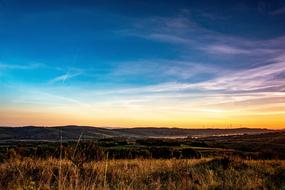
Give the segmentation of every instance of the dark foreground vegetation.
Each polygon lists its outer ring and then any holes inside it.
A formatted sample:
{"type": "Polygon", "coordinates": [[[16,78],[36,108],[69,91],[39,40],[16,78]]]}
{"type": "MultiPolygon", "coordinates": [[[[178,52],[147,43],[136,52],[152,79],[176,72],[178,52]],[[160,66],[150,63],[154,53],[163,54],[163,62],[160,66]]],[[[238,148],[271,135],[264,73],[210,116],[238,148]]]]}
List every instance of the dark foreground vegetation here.
{"type": "Polygon", "coordinates": [[[285,159],[285,132],[275,132],[273,133],[256,134],[246,135],[220,136],[214,136],[199,138],[180,138],[176,139],[156,138],[126,138],[122,137],[87,140],[83,140],[80,138],[75,141],[4,141],[0,146],[0,162],[16,157],[21,158],[25,157],[46,159],[50,157],[55,158],[59,158],[61,157],[70,159],[75,156],[80,158],[82,162],[88,161],[101,160],[105,159],[107,155],[111,159],[134,159],[138,158],[149,159],[169,159],[173,158],[180,159],[197,158],[222,156],[235,156],[246,159],[285,159]]]}
{"type": "Polygon", "coordinates": [[[285,160],[285,136],[285,132],[280,132],[244,135],[195,137],[173,139],[165,138],[127,138],[123,137],[101,138],[90,140],[79,138],[75,141],[29,141],[23,140],[1,141],[0,150],[0,189],[23,189],[27,190],[40,189],[145,189],[285,189],[285,160]]]}

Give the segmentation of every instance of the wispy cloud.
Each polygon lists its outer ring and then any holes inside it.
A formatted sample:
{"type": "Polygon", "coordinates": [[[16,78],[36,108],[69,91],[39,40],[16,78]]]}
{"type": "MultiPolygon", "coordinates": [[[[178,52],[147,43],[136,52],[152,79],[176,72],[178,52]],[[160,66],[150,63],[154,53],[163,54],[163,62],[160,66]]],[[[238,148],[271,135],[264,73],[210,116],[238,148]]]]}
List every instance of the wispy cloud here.
{"type": "MultiPolygon", "coordinates": [[[[282,49],[284,50],[285,37],[279,37],[267,40],[254,40],[241,37],[228,35],[207,29],[196,23],[188,14],[184,15],[183,13],[176,17],[156,17],[147,19],[139,20],[135,23],[133,28],[128,29],[121,33],[123,35],[128,35],[140,37],[145,39],[174,44],[179,45],[180,43],[181,52],[185,53],[188,48],[199,50],[207,54],[219,56],[223,55],[230,56],[240,55],[247,56],[275,56],[282,49]]],[[[283,9],[282,7],[277,13],[282,13],[283,9]]]]}
{"type": "MultiPolygon", "coordinates": [[[[284,57],[280,56],[271,60],[271,64],[267,65],[263,65],[256,67],[239,70],[228,71],[216,77],[216,78],[201,82],[196,83],[186,82],[169,82],[153,85],[140,87],[111,90],[105,90],[101,92],[104,94],[97,93],[97,96],[100,96],[116,94],[114,101],[117,99],[116,105],[132,107],[144,107],[159,104],[160,109],[166,109],[179,111],[204,112],[213,112],[210,110],[221,110],[226,113],[235,112],[233,113],[242,112],[239,114],[251,114],[260,115],[261,112],[271,114],[275,113],[274,109],[277,105],[280,107],[285,98],[285,75],[284,77],[285,67],[284,57]],[[267,107],[267,111],[263,110],[267,107]]],[[[285,111],[285,109],[279,109],[280,113],[285,111]]]]}
{"type": "Polygon", "coordinates": [[[200,90],[205,90],[214,91],[219,90],[225,93],[236,92],[245,92],[258,91],[262,92],[265,91],[269,91],[276,92],[283,89],[285,85],[285,77],[280,74],[285,74],[285,62],[281,61],[273,64],[247,69],[236,71],[232,71],[225,74],[214,79],[203,82],[192,84],[194,83],[180,83],[174,82],[161,84],[144,88],[143,90],[148,91],[146,90],[155,91],[177,91],[193,89],[200,90]]]}
{"type": "Polygon", "coordinates": [[[43,67],[45,67],[45,64],[41,63],[24,64],[11,64],[1,63],[0,61],[0,70],[6,70],[10,69],[19,70],[28,70],[37,69],[43,67]]]}
{"type": "Polygon", "coordinates": [[[285,6],[283,7],[282,7],[278,9],[271,12],[271,15],[275,15],[274,16],[278,15],[285,14],[285,6]]]}
{"type": "Polygon", "coordinates": [[[49,81],[50,84],[57,83],[57,82],[66,83],[64,82],[70,79],[78,76],[82,74],[82,71],[69,71],[65,73],[65,74],[58,76],[54,78],[49,81]]]}
{"type": "Polygon", "coordinates": [[[231,55],[245,54],[249,54],[250,52],[250,51],[243,49],[235,47],[222,44],[218,44],[220,45],[209,45],[211,46],[200,48],[203,50],[204,50],[209,53],[214,54],[231,55]]]}
{"type": "MultiPolygon", "coordinates": [[[[151,79],[156,79],[160,81],[178,81],[190,79],[196,76],[201,75],[208,75],[208,77],[212,77],[223,74],[228,71],[220,67],[212,65],[207,63],[199,62],[194,62],[181,59],[168,60],[166,59],[151,59],[149,60],[138,60],[122,62],[117,63],[118,66],[114,68],[113,72],[110,74],[112,78],[125,78],[125,77],[129,78],[136,77],[134,78],[141,77],[151,79]]],[[[200,79],[201,81],[206,80],[210,80],[204,76],[205,77],[200,79]]]]}
{"type": "Polygon", "coordinates": [[[185,39],[185,38],[174,35],[167,34],[163,34],[153,33],[154,34],[150,34],[146,36],[143,36],[144,38],[158,41],[170,43],[179,44],[189,44],[191,41],[189,39],[185,39]]]}

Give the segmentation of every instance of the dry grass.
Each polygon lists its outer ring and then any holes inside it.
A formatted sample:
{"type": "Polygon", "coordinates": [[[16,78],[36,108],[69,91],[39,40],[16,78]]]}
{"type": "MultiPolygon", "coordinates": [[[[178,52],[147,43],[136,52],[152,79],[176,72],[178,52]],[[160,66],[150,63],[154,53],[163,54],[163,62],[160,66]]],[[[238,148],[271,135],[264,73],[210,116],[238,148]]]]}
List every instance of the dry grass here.
{"type": "Polygon", "coordinates": [[[285,161],[248,161],[236,159],[208,159],[174,160],[114,160],[85,163],[80,169],[70,161],[66,160],[47,159],[47,160],[28,159],[20,160],[14,159],[0,164],[0,189],[23,189],[27,190],[42,189],[88,190],[95,189],[127,189],[131,190],[146,189],[225,189],[285,189],[285,161]]]}

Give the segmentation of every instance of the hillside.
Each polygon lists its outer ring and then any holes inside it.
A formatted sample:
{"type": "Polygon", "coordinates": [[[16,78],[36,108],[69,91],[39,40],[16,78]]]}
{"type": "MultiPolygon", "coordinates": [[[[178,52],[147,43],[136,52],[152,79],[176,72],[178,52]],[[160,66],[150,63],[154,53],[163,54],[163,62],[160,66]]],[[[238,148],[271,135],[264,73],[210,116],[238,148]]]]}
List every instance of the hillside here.
{"type": "Polygon", "coordinates": [[[123,133],[128,134],[131,136],[135,136],[154,137],[187,137],[192,136],[196,137],[205,136],[226,135],[247,134],[257,134],[262,133],[271,132],[271,130],[258,128],[257,129],[249,128],[243,128],[223,129],[216,129],[212,128],[200,129],[195,129],[175,128],[154,128],[148,127],[150,128],[131,128],[115,129],[115,130],[123,133]]]}
{"type": "Polygon", "coordinates": [[[4,141],[7,140],[11,141],[24,140],[58,140],[62,138],[64,140],[77,140],[81,136],[82,139],[94,139],[113,137],[119,137],[142,138],[159,138],[168,137],[170,138],[196,136],[207,136],[241,134],[255,134],[271,132],[271,130],[265,129],[235,128],[237,129],[193,129],[171,128],[122,128],[114,129],[104,128],[85,126],[75,126],[71,125],[69,126],[43,127],[32,126],[18,127],[0,127],[0,141],[4,141]]]}

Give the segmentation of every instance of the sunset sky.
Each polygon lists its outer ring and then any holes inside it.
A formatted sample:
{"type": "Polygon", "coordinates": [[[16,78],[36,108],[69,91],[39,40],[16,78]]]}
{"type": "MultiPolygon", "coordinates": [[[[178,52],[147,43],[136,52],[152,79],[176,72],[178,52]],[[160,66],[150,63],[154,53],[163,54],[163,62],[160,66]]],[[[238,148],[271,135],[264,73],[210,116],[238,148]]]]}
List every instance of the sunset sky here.
{"type": "Polygon", "coordinates": [[[107,0],[103,1],[69,0],[0,0],[0,126],[38,125],[43,126],[66,125],[70,124],[109,127],[178,127],[197,128],[214,127],[219,128],[240,127],[285,128],[285,1],[277,0],[203,1],[159,1],[107,0]]]}

